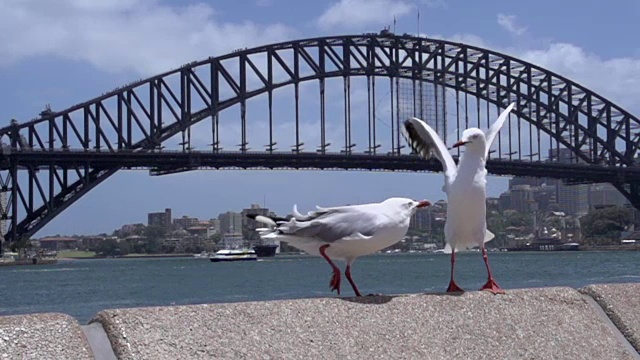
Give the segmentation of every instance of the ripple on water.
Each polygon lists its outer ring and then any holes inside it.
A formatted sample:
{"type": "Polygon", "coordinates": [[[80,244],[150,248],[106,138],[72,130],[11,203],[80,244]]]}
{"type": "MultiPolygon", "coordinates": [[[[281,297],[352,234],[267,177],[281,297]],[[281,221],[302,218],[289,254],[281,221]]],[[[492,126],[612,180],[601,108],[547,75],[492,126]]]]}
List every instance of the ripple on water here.
{"type": "MultiPolygon", "coordinates": [[[[53,265],[13,267],[0,267],[0,277],[6,280],[0,283],[2,295],[0,314],[13,314],[49,311],[66,313],[76,317],[81,323],[85,323],[98,312],[106,308],[146,306],[160,306],[169,304],[233,302],[328,297],[339,297],[327,287],[331,269],[323,258],[310,256],[277,256],[264,261],[222,264],[195,261],[191,258],[147,259],[110,259],[63,262],[53,265]]],[[[494,252],[489,255],[493,272],[499,284],[506,289],[552,286],[567,286],[577,288],[593,283],[640,282],[640,252],[511,253],[507,252],[494,252]]],[[[438,292],[443,291],[449,280],[449,257],[438,254],[412,253],[413,254],[373,255],[359,258],[352,270],[354,279],[362,293],[404,294],[438,292]]],[[[461,254],[456,264],[456,279],[461,288],[478,289],[486,280],[486,267],[478,254],[461,254]]],[[[352,290],[343,276],[342,296],[352,296],[352,290]]]]}

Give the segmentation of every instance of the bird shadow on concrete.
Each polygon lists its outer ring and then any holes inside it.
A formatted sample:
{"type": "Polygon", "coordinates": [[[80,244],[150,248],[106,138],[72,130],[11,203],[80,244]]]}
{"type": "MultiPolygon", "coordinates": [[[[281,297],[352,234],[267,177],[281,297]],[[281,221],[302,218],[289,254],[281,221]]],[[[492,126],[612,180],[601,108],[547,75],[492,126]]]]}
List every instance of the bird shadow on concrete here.
{"type": "Polygon", "coordinates": [[[373,294],[368,294],[368,295],[357,297],[354,296],[350,297],[343,297],[339,298],[340,300],[357,303],[362,304],[369,304],[374,305],[385,304],[389,302],[394,298],[401,295],[395,295],[373,294]]]}
{"type": "Polygon", "coordinates": [[[395,298],[409,296],[453,296],[457,297],[465,294],[465,292],[435,292],[431,293],[402,294],[391,295],[379,294],[369,294],[365,296],[357,297],[353,296],[347,297],[339,297],[340,300],[362,304],[366,304],[377,305],[384,304],[388,303],[395,298]]]}
{"type": "Polygon", "coordinates": [[[419,294],[421,295],[440,296],[461,296],[465,294],[467,292],[463,291],[460,291],[456,292],[442,292],[424,293],[419,294]]]}

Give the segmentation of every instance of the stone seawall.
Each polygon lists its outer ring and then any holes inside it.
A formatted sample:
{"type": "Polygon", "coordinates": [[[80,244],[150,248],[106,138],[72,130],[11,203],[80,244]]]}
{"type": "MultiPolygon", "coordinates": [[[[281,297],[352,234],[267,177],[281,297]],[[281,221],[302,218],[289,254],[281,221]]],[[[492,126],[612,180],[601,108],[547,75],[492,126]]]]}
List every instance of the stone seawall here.
{"type": "Polygon", "coordinates": [[[484,292],[469,292],[457,295],[441,294],[423,294],[353,298],[328,298],[103,310],[86,325],[81,325],[68,315],[51,313],[0,317],[0,359],[324,359],[640,359],[640,284],[607,284],[575,289],[563,287],[510,290],[504,295],[494,295],[484,292]]]}

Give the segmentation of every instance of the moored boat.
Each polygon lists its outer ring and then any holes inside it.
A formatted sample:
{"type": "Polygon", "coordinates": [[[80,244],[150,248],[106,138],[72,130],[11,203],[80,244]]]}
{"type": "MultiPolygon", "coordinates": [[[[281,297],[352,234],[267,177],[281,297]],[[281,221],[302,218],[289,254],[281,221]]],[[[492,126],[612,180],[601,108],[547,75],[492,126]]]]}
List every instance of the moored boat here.
{"type": "Polygon", "coordinates": [[[214,255],[210,257],[210,262],[219,262],[242,261],[255,261],[258,257],[256,253],[253,249],[226,249],[217,251],[214,255]]]}
{"type": "Polygon", "coordinates": [[[32,265],[39,265],[56,264],[58,260],[56,252],[49,252],[45,253],[41,251],[40,253],[32,254],[26,257],[21,257],[18,253],[12,252],[5,252],[0,259],[0,266],[32,265]]]}

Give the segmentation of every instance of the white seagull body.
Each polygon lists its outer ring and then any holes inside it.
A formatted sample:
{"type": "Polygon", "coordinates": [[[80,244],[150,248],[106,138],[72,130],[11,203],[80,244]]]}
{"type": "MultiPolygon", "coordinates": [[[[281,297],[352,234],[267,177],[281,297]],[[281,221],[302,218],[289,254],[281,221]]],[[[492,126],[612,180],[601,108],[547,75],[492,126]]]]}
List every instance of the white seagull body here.
{"type": "Polygon", "coordinates": [[[346,261],[347,265],[345,273],[357,296],[361,296],[351,277],[350,267],[354,260],[358,257],[376,252],[400,241],[408,229],[411,217],[415,212],[417,208],[431,205],[428,201],[416,201],[406,198],[391,198],[379,203],[323,208],[317,207],[317,211],[312,211],[305,215],[299,213],[294,204],[293,217],[289,220],[272,218],[259,215],[247,215],[255,220],[271,226],[267,228],[257,229],[262,239],[273,239],[283,241],[312,255],[322,256],[329,262],[333,269],[333,276],[329,285],[340,293],[340,271],[330,259],[340,259],[346,261]]]}
{"type": "Polygon", "coordinates": [[[461,291],[453,279],[453,272],[455,260],[455,252],[459,249],[463,249],[478,246],[482,249],[489,276],[489,282],[482,288],[495,292],[502,291],[492,278],[488,263],[484,244],[494,238],[494,234],[487,230],[486,217],[486,170],[485,165],[491,146],[504,123],[515,104],[511,104],[502,112],[498,118],[486,132],[476,128],[469,128],[464,131],[461,140],[455,143],[452,147],[465,146],[466,150],[462,155],[457,166],[444,143],[430,126],[420,119],[411,118],[404,122],[405,136],[410,146],[425,159],[430,159],[432,152],[442,164],[445,180],[443,190],[447,195],[447,217],[445,225],[445,240],[449,249],[445,248],[445,252],[451,252],[452,259],[451,281],[447,291],[461,291]]]}

